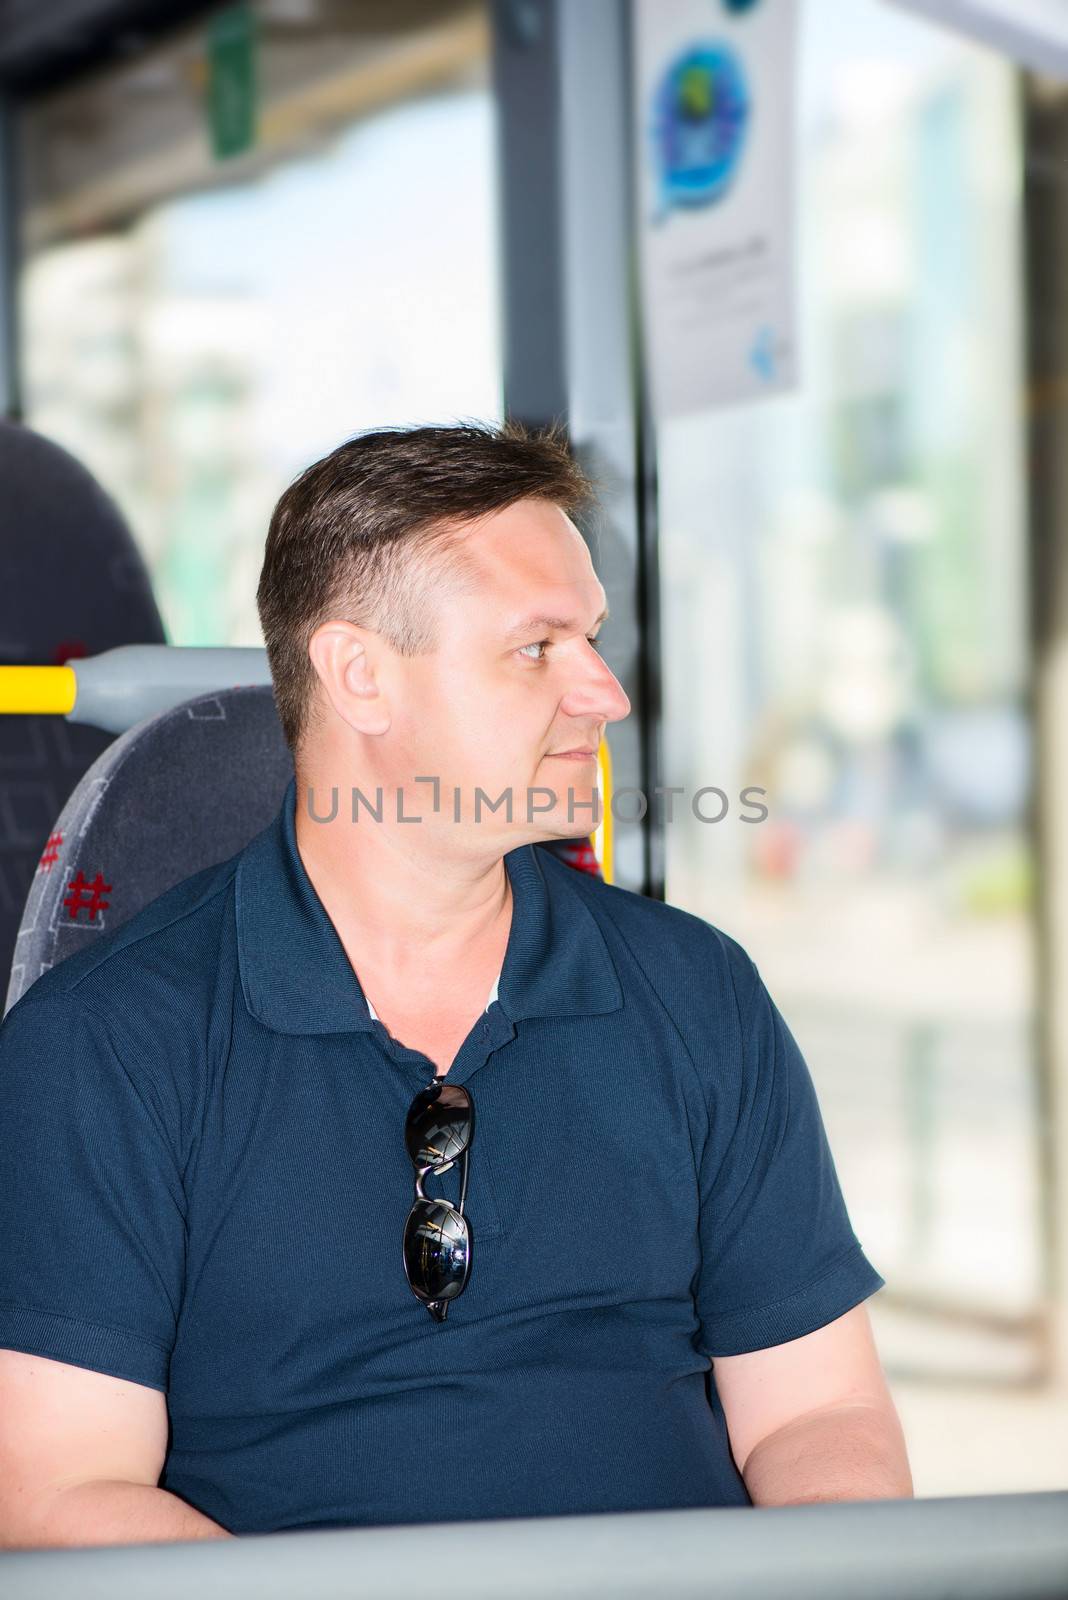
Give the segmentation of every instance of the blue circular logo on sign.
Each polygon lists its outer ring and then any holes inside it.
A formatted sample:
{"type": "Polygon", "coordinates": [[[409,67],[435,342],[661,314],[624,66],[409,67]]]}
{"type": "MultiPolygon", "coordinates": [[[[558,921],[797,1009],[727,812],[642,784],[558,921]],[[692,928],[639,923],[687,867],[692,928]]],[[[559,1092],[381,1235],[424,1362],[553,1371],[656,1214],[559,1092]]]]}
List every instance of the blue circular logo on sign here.
{"type": "Polygon", "coordinates": [[[723,5],[728,12],[735,13],[741,13],[755,8],[760,0],[722,0],[723,5]]]}
{"type": "Polygon", "coordinates": [[[664,201],[668,205],[701,205],[718,199],[730,184],[744,145],[750,110],[748,91],[741,63],[733,51],[722,43],[705,43],[688,47],[668,68],[654,96],[654,143],[664,201]]]}

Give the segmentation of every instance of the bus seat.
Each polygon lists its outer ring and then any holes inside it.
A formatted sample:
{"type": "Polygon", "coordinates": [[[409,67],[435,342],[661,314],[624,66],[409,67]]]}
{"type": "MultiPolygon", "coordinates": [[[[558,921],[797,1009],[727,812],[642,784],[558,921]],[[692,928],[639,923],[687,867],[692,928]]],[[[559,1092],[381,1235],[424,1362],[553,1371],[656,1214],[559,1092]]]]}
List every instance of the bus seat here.
{"type": "Polygon", "coordinates": [[[293,771],[269,685],[228,689],[195,697],[141,722],[112,740],[83,775],[54,823],[34,873],[18,930],[4,1014],[42,973],[122,923],[175,884],[206,867],[230,858],[272,821],[293,771]]]}
{"type": "MultiPolygon", "coordinates": [[[[165,643],[164,631],[143,560],[119,510],[88,471],[60,446],[21,425],[0,419],[0,555],[3,577],[0,587],[0,665],[56,665],[123,645],[165,643]]],[[[10,971],[20,919],[52,826],[83,774],[112,742],[114,734],[53,715],[0,716],[0,975],[10,971]]]]}

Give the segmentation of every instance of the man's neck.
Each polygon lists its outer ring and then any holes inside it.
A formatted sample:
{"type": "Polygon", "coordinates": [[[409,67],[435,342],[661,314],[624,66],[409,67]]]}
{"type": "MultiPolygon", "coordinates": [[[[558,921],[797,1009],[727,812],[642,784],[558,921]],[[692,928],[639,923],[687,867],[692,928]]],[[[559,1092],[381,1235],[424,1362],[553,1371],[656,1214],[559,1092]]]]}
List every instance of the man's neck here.
{"type": "MultiPolygon", "coordinates": [[[[392,977],[400,983],[416,973],[445,975],[476,974],[488,964],[498,970],[506,948],[512,913],[511,887],[503,857],[482,859],[449,856],[429,831],[416,840],[416,825],[393,825],[367,818],[364,824],[353,824],[341,805],[334,821],[319,823],[308,814],[308,785],[298,775],[295,822],[297,847],[309,878],[356,969],[372,970],[388,984],[392,977]]],[[[321,811],[317,790],[315,810],[321,811]]]]}

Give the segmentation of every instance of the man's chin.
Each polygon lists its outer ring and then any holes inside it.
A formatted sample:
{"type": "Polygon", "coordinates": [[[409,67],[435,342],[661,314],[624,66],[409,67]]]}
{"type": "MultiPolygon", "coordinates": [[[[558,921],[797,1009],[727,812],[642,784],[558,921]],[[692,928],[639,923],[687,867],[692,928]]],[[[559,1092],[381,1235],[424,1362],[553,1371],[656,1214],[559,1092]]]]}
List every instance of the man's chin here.
{"type": "Polygon", "coordinates": [[[552,814],[534,818],[530,826],[531,833],[536,835],[531,842],[560,841],[589,838],[599,825],[599,811],[587,810],[585,818],[576,804],[575,810],[577,815],[569,820],[566,812],[558,817],[552,814]]]}
{"type": "MultiPolygon", "coordinates": [[[[562,839],[588,837],[602,824],[604,808],[600,787],[595,784],[572,786],[570,791],[561,791],[561,803],[546,814],[546,825],[552,829],[551,837],[562,839]]],[[[534,820],[537,824],[541,819],[536,815],[534,820]]]]}
{"type": "Polygon", "coordinates": [[[504,823],[502,831],[508,838],[506,849],[516,848],[519,844],[588,839],[602,823],[604,809],[599,785],[589,779],[583,783],[561,781],[558,777],[556,782],[533,786],[527,790],[513,789],[512,815],[505,821],[505,812],[499,810],[494,818],[485,809],[481,820],[492,828],[495,821],[504,823]]]}

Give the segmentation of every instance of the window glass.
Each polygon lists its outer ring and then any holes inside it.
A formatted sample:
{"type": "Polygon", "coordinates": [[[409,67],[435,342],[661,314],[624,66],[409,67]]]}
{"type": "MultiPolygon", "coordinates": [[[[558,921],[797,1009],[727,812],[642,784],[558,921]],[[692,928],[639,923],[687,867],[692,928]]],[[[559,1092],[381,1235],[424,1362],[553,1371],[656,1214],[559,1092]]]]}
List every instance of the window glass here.
{"type": "Polygon", "coordinates": [[[118,499],[146,556],[169,640],[182,645],[262,643],[254,599],[269,512],[296,472],[358,430],[380,425],[500,418],[502,405],[491,92],[488,83],[488,31],[482,7],[280,5],[253,7],[261,138],[235,159],[215,159],[204,81],[211,64],[207,22],[136,64],[52,96],[27,113],[28,247],[20,286],[27,422],[71,449],[118,499]]]}
{"type": "MultiPolygon", "coordinates": [[[[723,789],[731,807],[721,822],[701,822],[684,802],[666,827],[667,895],[738,937],[756,961],[812,1068],[856,1232],[889,1286],[878,1305],[884,1354],[899,1365],[1006,1373],[1031,1370],[1030,1319],[1043,1294],[1034,1023],[1024,468],[1020,124],[1015,70],[988,50],[869,0],[814,0],[802,9],[797,194],[799,386],[794,392],[667,422],[659,430],[666,782],[723,789]],[[748,784],[765,789],[766,820],[738,799],[748,784]]],[[[709,795],[702,807],[714,819],[722,805],[709,795]]]]}

